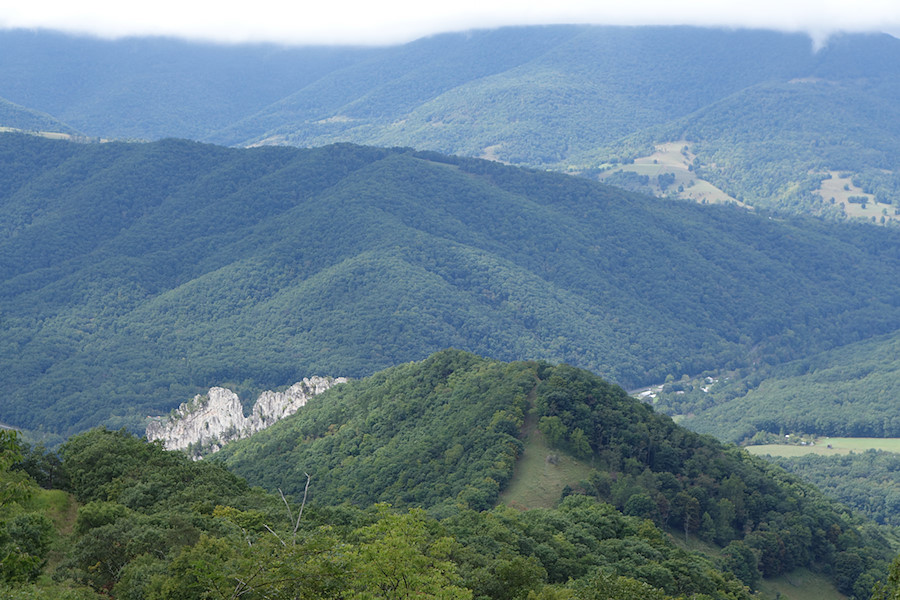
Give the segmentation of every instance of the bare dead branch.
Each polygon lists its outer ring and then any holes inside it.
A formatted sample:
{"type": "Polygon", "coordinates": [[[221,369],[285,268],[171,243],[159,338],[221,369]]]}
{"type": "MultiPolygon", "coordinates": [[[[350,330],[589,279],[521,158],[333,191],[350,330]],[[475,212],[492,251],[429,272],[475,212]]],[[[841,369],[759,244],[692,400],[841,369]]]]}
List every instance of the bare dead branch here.
{"type": "Polygon", "coordinates": [[[264,527],[281,542],[283,546],[286,546],[286,544],[282,538],[273,530],[266,524],[264,524],[264,527]]]}
{"type": "Polygon", "coordinates": [[[291,525],[294,525],[294,520],[290,506],[282,490],[278,488],[279,493],[286,507],[288,512],[291,525]]]}
{"type": "Polygon", "coordinates": [[[307,480],[305,485],[304,494],[301,506],[299,511],[297,520],[294,526],[294,535],[296,538],[296,533],[299,527],[300,520],[304,509],[307,498],[308,490],[310,483],[311,478],[309,474],[305,473],[307,480]]]}

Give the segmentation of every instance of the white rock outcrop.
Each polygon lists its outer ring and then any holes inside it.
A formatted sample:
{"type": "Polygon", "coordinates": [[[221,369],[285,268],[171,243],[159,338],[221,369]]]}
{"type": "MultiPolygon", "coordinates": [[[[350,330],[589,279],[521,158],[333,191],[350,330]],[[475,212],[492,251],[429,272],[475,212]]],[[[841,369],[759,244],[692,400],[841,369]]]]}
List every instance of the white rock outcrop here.
{"type": "Polygon", "coordinates": [[[311,377],[296,383],[283,392],[265,391],[258,397],[249,416],[244,416],[239,397],[233,391],[220,387],[212,387],[206,395],[198,395],[182,405],[167,417],[152,417],[146,428],[146,435],[149,441],[161,440],[165,448],[171,450],[190,450],[192,455],[197,458],[216,452],[228,442],[245,438],[292,414],[305,405],[310,398],[340,383],[347,382],[346,378],[311,377]]]}

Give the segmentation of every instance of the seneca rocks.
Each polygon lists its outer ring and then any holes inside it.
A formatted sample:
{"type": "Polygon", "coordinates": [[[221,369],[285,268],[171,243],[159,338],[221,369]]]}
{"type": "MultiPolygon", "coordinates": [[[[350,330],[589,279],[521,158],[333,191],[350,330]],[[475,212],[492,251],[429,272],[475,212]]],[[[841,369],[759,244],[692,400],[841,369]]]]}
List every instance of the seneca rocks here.
{"type": "Polygon", "coordinates": [[[312,397],[325,391],[337,384],[347,382],[346,378],[319,377],[315,376],[296,383],[283,392],[264,391],[256,401],[248,418],[244,416],[239,397],[233,391],[220,387],[212,387],[206,395],[198,395],[182,405],[167,417],[156,417],[151,419],[146,428],[146,435],[149,441],[161,440],[167,450],[188,450],[197,458],[216,452],[229,442],[247,437],[294,413],[312,397]]]}

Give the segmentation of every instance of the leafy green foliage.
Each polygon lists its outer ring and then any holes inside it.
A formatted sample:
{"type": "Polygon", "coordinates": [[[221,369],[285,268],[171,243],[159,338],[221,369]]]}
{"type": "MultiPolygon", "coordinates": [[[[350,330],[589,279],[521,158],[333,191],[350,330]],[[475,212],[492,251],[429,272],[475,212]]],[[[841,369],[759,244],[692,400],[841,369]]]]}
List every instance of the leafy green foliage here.
{"type": "MultiPolygon", "coordinates": [[[[461,542],[462,573],[477,595],[494,598],[520,597],[528,572],[542,574],[552,584],[579,582],[573,587],[582,594],[600,578],[611,576],[627,580],[617,583],[638,589],[643,587],[662,597],[702,593],[721,598],[743,598],[747,596],[746,589],[734,579],[722,576],[707,557],[677,549],[672,542],[648,521],[623,515],[609,506],[583,496],[566,497],[557,509],[536,509],[523,513],[503,506],[482,514],[467,510],[443,521],[461,542]],[[525,548],[532,564],[515,559],[525,548]]],[[[609,590],[595,597],[617,597],[609,590]]]]}
{"type": "MultiPolygon", "coordinates": [[[[566,433],[560,442],[561,447],[571,446],[578,430],[590,432],[590,446],[607,469],[618,474],[613,484],[598,478],[595,491],[608,497],[619,508],[633,512],[644,511],[657,522],[723,545],[740,539],[756,553],[761,574],[769,578],[798,567],[813,567],[818,563],[838,560],[838,554],[849,552],[858,559],[858,571],[849,574],[837,584],[844,593],[882,568],[888,546],[878,535],[858,545],[854,525],[841,516],[840,509],[808,486],[790,478],[735,448],[727,448],[712,439],[684,431],[667,418],[656,414],[646,405],[629,399],[623,390],[614,387],[585,372],[561,365],[541,377],[536,403],[539,416],[559,419],[566,433]],[[655,507],[646,501],[647,495],[655,501],[655,507]]],[[[734,567],[750,586],[755,578],[734,567]]]]}
{"type": "Polygon", "coordinates": [[[714,385],[693,381],[668,383],[655,401],[656,409],[669,414],[691,415],[681,423],[695,430],[737,442],[763,438],[768,434],[802,433],[823,436],[850,437],[900,437],[900,423],[888,409],[892,400],[900,391],[900,337],[896,333],[875,338],[779,365],[762,365],[731,374],[727,379],[722,375],[714,385]]]}
{"type": "MultiPolygon", "coordinates": [[[[844,594],[881,576],[891,552],[888,543],[876,529],[848,516],[844,509],[809,486],[741,450],[681,428],[619,388],[581,369],[536,362],[503,364],[448,350],[422,362],[394,368],[319,396],[296,415],[251,438],[228,446],[221,454],[229,466],[255,483],[300,495],[308,472],[319,487],[314,496],[318,502],[338,503],[349,500],[364,506],[373,498],[399,504],[428,507],[455,522],[453,503],[481,510],[495,501],[488,493],[509,479],[513,463],[491,462],[496,452],[461,435],[470,429],[506,448],[506,437],[490,437],[491,414],[522,414],[517,399],[528,398],[549,442],[588,458],[600,469],[571,491],[611,503],[605,514],[625,518],[611,507],[632,517],[606,525],[616,532],[642,520],[726,547],[721,565],[750,586],[800,567],[830,571],[840,559],[852,562],[855,569],[831,573],[844,594]],[[457,438],[461,449],[442,465],[442,478],[431,468],[434,461],[449,455],[457,438]],[[440,489],[441,494],[413,494],[419,481],[427,490],[440,489]],[[464,412],[443,398],[465,398],[464,412]],[[384,409],[387,404],[402,410],[402,418],[384,409]],[[422,395],[426,386],[438,391],[440,395],[422,395]],[[490,482],[490,488],[477,489],[481,481],[490,482]],[[394,484],[395,479],[406,482],[399,491],[394,484]],[[515,410],[493,402],[511,402],[515,410]],[[502,379],[510,389],[497,388],[502,379]]],[[[540,510],[529,511],[521,522],[509,523],[513,510],[496,517],[521,538],[515,543],[511,533],[497,533],[494,541],[486,544],[500,560],[513,560],[497,545],[501,540],[519,548],[531,548],[551,584],[585,576],[596,566],[657,555],[642,544],[580,540],[580,524],[565,524],[566,507],[583,507],[585,523],[598,519],[590,499],[572,497],[543,524],[540,510]],[[572,529],[572,546],[550,537],[572,529]]],[[[670,595],[682,593],[677,583],[685,574],[676,568],[652,574],[622,564],[616,567],[618,575],[646,582],[670,595]]],[[[489,579],[489,574],[516,565],[472,564],[473,577],[489,579]]],[[[692,590],[720,585],[692,579],[692,590]]]]}
{"type": "Polygon", "coordinates": [[[790,359],[898,327],[897,233],[770,220],[729,208],[713,209],[653,201],[571,177],[530,172],[491,163],[408,151],[339,146],[306,151],[286,148],[233,150],[171,140],[152,144],[77,145],[6,134],[0,140],[0,174],[9,185],[0,190],[0,308],[3,312],[1,383],[7,393],[0,420],[62,434],[80,431],[98,423],[140,430],[147,415],[163,413],[195,393],[232,380],[248,391],[276,387],[312,374],[361,376],[453,346],[504,359],[539,358],[584,366],[629,386],[663,380],[666,375],[790,359]]]}
{"type": "Polygon", "coordinates": [[[37,585],[14,585],[0,584],[0,593],[8,600],[98,600],[102,597],[90,590],[67,582],[63,583],[50,582],[37,585]]]}
{"type": "Polygon", "coordinates": [[[193,463],[184,454],[167,452],[156,444],[150,444],[123,431],[116,432],[96,429],[70,439],[61,449],[61,455],[75,495],[82,502],[75,525],[75,537],[60,573],[98,591],[109,590],[124,578],[134,584],[131,564],[139,558],[148,570],[144,583],[149,583],[155,567],[150,558],[160,559],[194,545],[204,535],[218,535],[231,528],[213,515],[215,505],[225,503],[242,510],[257,510],[269,519],[275,501],[250,490],[246,483],[213,463],[193,463]]]}
{"type": "MultiPolygon", "coordinates": [[[[700,594],[724,600],[749,600],[749,593],[736,579],[717,570],[709,559],[677,549],[650,521],[622,515],[610,506],[583,496],[569,496],[558,509],[521,512],[501,507],[481,512],[458,505],[439,521],[421,509],[397,511],[384,504],[360,508],[345,504],[332,508],[303,502],[302,511],[284,499],[249,489],[244,481],[222,475],[221,465],[211,462],[192,463],[183,453],[168,453],[127,433],[96,429],[72,438],[62,449],[63,464],[83,497],[104,496],[81,505],[62,565],[54,572],[55,585],[18,583],[0,589],[11,598],[55,597],[79,600],[106,595],[131,600],[242,598],[344,599],[394,598],[523,599],[531,595],[577,598],[615,598],[626,590],[644,590],[661,600],[700,594]],[[132,490],[159,486],[166,488],[165,502],[135,502],[132,490]],[[107,452],[121,458],[122,468],[114,469],[100,458],[107,452]],[[84,486],[98,485],[102,493],[90,494],[84,486]],[[216,481],[218,485],[202,485],[197,481],[216,481]]],[[[488,362],[454,352],[455,363],[440,355],[433,362],[447,368],[464,368],[461,362],[488,362]]],[[[19,529],[39,527],[33,516],[16,524],[19,529]]],[[[484,378],[506,376],[489,370],[482,373],[484,378]]]]}
{"type": "Polygon", "coordinates": [[[812,483],[829,495],[876,522],[895,526],[900,525],[900,454],[871,450],[865,452],[839,456],[821,456],[809,455],[793,458],[767,457],[773,462],[790,472],[812,483]]]}
{"type": "Polygon", "coordinates": [[[26,513],[0,522],[0,580],[6,582],[14,582],[31,581],[37,578],[46,562],[46,558],[50,548],[52,525],[45,516],[34,513],[26,513]]]}
{"type": "Polygon", "coordinates": [[[33,581],[40,573],[46,562],[51,542],[52,525],[45,515],[28,510],[27,502],[37,489],[36,483],[24,473],[10,468],[21,460],[23,454],[16,430],[0,429],[0,584],[33,581]]]}
{"type": "MultiPolygon", "coordinates": [[[[468,438],[457,430],[461,445],[486,435],[501,447],[516,439],[500,430],[519,428],[523,401],[564,426],[558,443],[571,445],[575,430],[586,432],[594,462],[602,468],[553,508],[523,512],[501,506],[485,510],[466,500],[476,491],[465,489],[454,498],[424,497],[432,508],[395,509],[360,498],[360,506],[340,502],[349,489],[362,489],[354,478],[370,476],[367,472],[346,470],[339,485],[321,471],[311,471],[311,493],[299,508],[289,497],[269,495],[226,472],[218,461],[191,462],[184,454],[167,452],[125,432],[96,429],[70,439],[60,453],[75,492],[83,499],[63,563],[53,575],[61,586],[77,585],[125,599],[446,597],[508,600],[531,598],[617,599],[636,596],[666,600],[687,597],[750,600],[749,584],[803,565],[827,571],[842,592],[859,595],[887,573],[888,546],[873,525],[854,519],[811,488],[739,450],[685,430],[628,397],[624,391],[582,370],[536,362],[507,364],[448,350],[419,363],[394,368],[341,388],[334,388],[266,432],[303,425],[268,451],[283,452],[290,441],[308,446],[317,423],[328,422],[326,438],[357,428],[372,446],[353,456],[348,445],[317,447],[301,455],[304,469],[322,451],[347,464],[389,452],[396,476],[403,477],[430,452],[421,440],[440,439],[460,421],[482,432],[468,438]],[[660,527],[679,529],[725,546],[720,560],[679,549],[660,527]]],[[[435,478],[430,484],[450,490],[457,472],[466,468],[472,481],[480,477],[467,462],[484,454],[478,445],[445,464],[447,484],[435,478]]],[[[12,527],[21,540],[40,538],[22,533],[41,529],[31,518],[12,527]]],[[[395,492],[392,479],[381,478],[369,487],[395,492]]],[[[254,437],[226,449],[234,460],[254,437]]],[[[41,588],[22,582],[8,589],[17,593],[41,588]]],[[[88,593],[71,588],[70,597],[88,597],[88,593]]],[[[504,465],[479,465],[503,474],[504,465]]]]}
{"type": "Polygon", "coordinates": [[[336,387],[321,399],[313,398],[295,419],[273,426],[241,444],[231,444],[218,454],[235,472],[271,489],[280,488],[297,496],[303,491],[298,485],[306,481],[303,473],[309,473],[316,483],[311,490],[311,499],[324,504],[348,500],[363,506],[377,502],[389,502],[395,505],[432,506],[459,500],[479,510],[490,508],[511,475],[521,445],[516,438],[527,408],[526,396],[534,384],[534,372],[527,364],[505,364],[481,359],[456,351],[445,351],[432,356],[421,363],[404,365],[384,371],[365,380],[336,387]]]}

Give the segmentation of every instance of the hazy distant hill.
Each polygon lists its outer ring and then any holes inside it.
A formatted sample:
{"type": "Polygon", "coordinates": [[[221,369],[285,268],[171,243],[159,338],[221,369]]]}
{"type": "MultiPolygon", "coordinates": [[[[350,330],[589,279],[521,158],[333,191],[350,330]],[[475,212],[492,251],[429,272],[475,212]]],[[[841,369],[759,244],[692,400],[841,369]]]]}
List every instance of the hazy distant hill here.
{"type": "Polygon", "coordinates": [[[0,128],[5,128],[33,132],[46,131],[67,134],[77,134],[77,131],[46,114],[17,105],[0,97],[0,128]]]}
{"type": "Polygon", "coordinates": [[[731,208],[660,202],[573,177],[522,170],[485,161],[345,145],[309,150],[270,148],[239,150],[172,140],[148,144],[76,144],[7,133],[0,144],[0,310],[3,318],[0,421],[57,432],[78,431],[101,422],[139,428],[145,415],[165,411],[208,387],[231,382],[247,394],[312,375],[360,376],[452,346],[503,359],[540,358],[583,366],[630,386],[756,361],[775,363],[900,328],[899,233],[884,229],[828,226],[818,221],[785,222],[731,208]]]}
{"type": "Polygon", "coordinates": [[[759,206],[893,223],[900,195],[900,115],[896,100],[900,91],[900,40],[886,35],[849,35],[834,37],[817,53],[805,35],[753,30],[720,30],[683,27],[621,27],[552,26],[511,28],[439,35],[388,48],[349,48],[201,45],[162,39],[94,40],[37,32],[0,31],[0,97],[53,116],[89,135],[126,138],[186,137],[228,145],[285,144],[312,146],[344,141],[385,146],[403,146],[606,176],[621,170],[643,180],[645,190],[687,198],[742,201],[759,206]],[[686,164],[659,162],[637,168],[631,160],[649,157],[665,143],[687,147],[686,164]],[[657,185],[657,178],[675,175],[679,182],[670,187],[657,185]],[[691,194],[712,184],[717,189],[713,195],[691,194]]]}
{"type": "Polygon", "coordinates": [[[768,80],[790,78],[806,71],[812,60],[808,38],[765,32],[731,32],[685,28],[572,27],[502,29],[438,36],[405,45],[395,51],[406,60],[428,58],[427,68],[407,69],[396,75],[382,72],[399,62],[393,54],[376,57],[377,69],[356,66],[330,75],[243,123],[244,137],[215,135],[214,140],[231,144],[265,140],[311,146],[338,139],[366,143],[396,144],[470,155],[488,154],[515,163],[533,165],[559,165],[581,152],[602,146],[638,130],[685,115],[748,86],[768,80]],[[333,103],[318,103],[321,87],[342,89],[345,96],[333,103]],[[428,90],[411,103],[405,88],[428,90]],[[255,121],[257,134],[246,137],[255,121]],[[469,65],[484,65],[479,72],[469,65]]]}
{"type": "Polygon", "coordinates": [[[900,207],[900,110],[896,101],[900,93],[900,41],[889,36],[838,36],[815,55],[804,76],[787,79],[775,77],[710,103],[691,114],[574,161],[585,165],[618,154],[629,156],[647,155],[659,142],[684,140],[695,157],[695,178],[707,179],[737,199],[759,206],[879,219],[884,213],[890,221],[900,207]],[[853,197],[867,199],[868,212],[853,204],[853,197]],[[841,178],[840,186],[829,185],[831,178],[841,178]]]}
{"type": "Polygon", "coordinates": [[[343,68],[374,51],[369,49],[321,47],[283,47],[272,45],[224,45],[195,43],[165,38],[131,38],[112,40],[71,36],[44,31],[2,30],[0,36],[0,96],[20,105],[52,115],[87,135],[96,137],[158,139],[166,137],[200,138],[250,115],[335,69],[343,68]]]}

